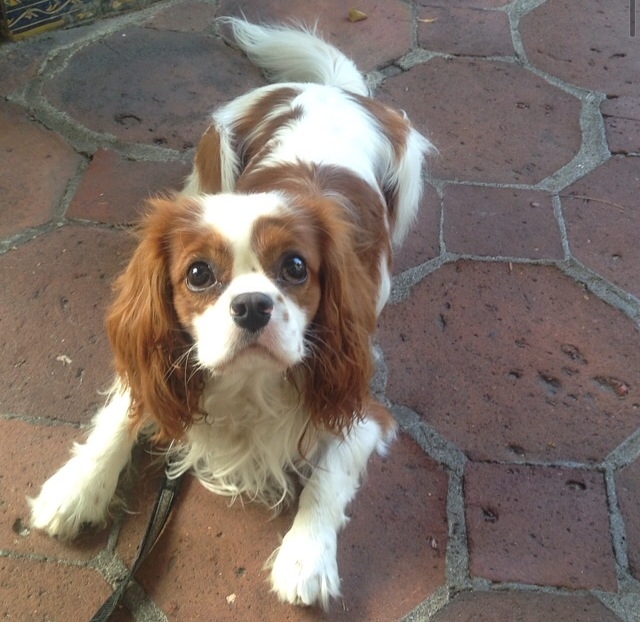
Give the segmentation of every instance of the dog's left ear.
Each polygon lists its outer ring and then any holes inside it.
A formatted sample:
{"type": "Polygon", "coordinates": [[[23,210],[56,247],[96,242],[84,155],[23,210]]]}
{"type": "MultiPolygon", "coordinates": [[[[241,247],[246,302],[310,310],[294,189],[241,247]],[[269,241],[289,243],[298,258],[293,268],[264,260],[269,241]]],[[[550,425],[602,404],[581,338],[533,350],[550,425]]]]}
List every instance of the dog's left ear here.
{"type": "Polygon", "coordinates": [[[366,265],[354,249],[354,228],[334,211],[333,217],[325,219],[319,229],[322,233],[322,266],[320,272],[321,300],[308,334],[311,345],[309,357],[304,366],[306,375],[303,398],[314,423],[319,427],[339,432],[348,427],[354,420],[364,416],[369,396],[369,384],[373,369],[371,342],[377,319],[376,305],[378,294],[378,284],[374,278],[375,268],[366,265]]]}

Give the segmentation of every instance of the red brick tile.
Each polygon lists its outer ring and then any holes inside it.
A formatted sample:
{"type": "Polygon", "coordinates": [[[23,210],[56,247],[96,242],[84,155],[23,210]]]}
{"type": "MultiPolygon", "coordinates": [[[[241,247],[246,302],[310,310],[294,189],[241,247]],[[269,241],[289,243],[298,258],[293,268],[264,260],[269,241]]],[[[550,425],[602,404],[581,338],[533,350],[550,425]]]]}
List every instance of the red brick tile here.
{"type": "Polygon", "coordinates": [[[640,339],[632,321],[581,288],[552,267],[460,262],[443,266],[412,289],[408,301],[385,308],[379,323],[379,337],[388,369],[388,399],[412,409],[474,459],[510,461],[514,459],[600,461],[640,426],[640,339]]]}
{"type": "Polygon", "coordinates": [[[616,483],[617,497],[625,525],[629,561],[631,572],[636,579],[640,580],[640,523],[637,519],[640,515],[640,460],[636,460],[617,474],[616,483]]]}
{"type": "Polygon", "coordinates": [[[617,586],[612,544],[609,532],[609,523],[604,478],[601,473],[571,469],[467,463],[464,480],[467,527],[471,575],[493,581],[556,586],[574,589],[597,589],[616,592],[617,586]]]}
{"type": "Polygon", "coordinates": [[[217,9],[216,3],[212,3],[196,0],[185,0],[183,2],[172,4],[158,13],[146,23],[146,26],[161,30],[169,30],[183,32],[207,32],[211,30],[213,26],[213,21],[216,15],[217,9]]]}
{"type": "Polygon", "coordinates": [[[4,206],[0,211],[0,237],[18,233],[25,228],[45,223],[54,216],[70,180],[79,168],[81,159],[58,135],[42,127],[16,106],[0,101],[0,171],[0,205],[4,206]]]}
{"type": "Polygon", "coordinates": [[[27,50],[14,47],[7,52],[8,48],[4,47],[7,55],[2,57],[3,78],[0,82],[0,95],[4,97],[24,86],[37,75],[38,68],[46,56],[46,52],[41,45],[37,50],[32,46],[27,50]]]}
{"type": "Polygon", "coordinates": [[[560,595],[544,593],[518,592],[501,592],[482,592],[461,594],[432,618],[432,622],[492,622],[512,620],[520,622],[619,622],[618,618],[591,595],[560,595]]]}
{"type": "Polygon", "coordinates": [[[111,134],[125,141],[157,145],[181,150],[194,146],[207,126],[209,113],[218,105],[264,82],[259,73],[239,52],[233,51],[219,40],[197,33],[163,31],[132,27],[82,48],[71,59],[66,68],[46,85],[44,91],[53,104],[90,129],[111,134]]]}
{"type": "Polygon", "coordinates": [[[507,13],[488,10],[480,10],[476,7],[455,7],[448,3],[444,6],[435,3],[432,5],[426,4],[418,11],[418,42],[421,47],[430,50],[459,55],[486,56],[506,56],[514,54],[509,21],[507,13]]]}
{"type": "Polygon", "coordinates": [[[637,243],[640,233],[640,212],[637,208],[637,192],[640,182],[640,158],[616,156],[562,192],[562,203],[571,253],[585,265],[636,296],[640,298],[640,274],[638,270],[640,263],[640,248],[637,243]]]}
{"type": "Polygon", "coordinates": [[[430,186],[426,186],[417,219],[402,247],[396,254],[394,262],[394,273],[399,273],[407,269],[421,264],[438,256],[440,251],[439,247],[440,221],[441,214],[440,201],[436,191],[430,186]]]}
{"type": "Polygon", "coordinates": [[[111,282],[115,273],[123,269],[132,247],[132,242],[128,233],[71,226],[67,226],[48,233],[0,257],[0,337],[0,391],[3,412],[74,421],[88,421],[105,399],[98,391],[107,389],[112,380],[111,361],[103,320],[111,293],[111,282]]]}
{"type": "Polygon", "coordinates": [[[535,66],[574,85],[612,95],[631,94],[640,95],[637,78],[637,39],[630,37],[630,18],[628,3],[612,4],[606,0],[586,0],[578,5],[555,0],[545,3],[524,17],[520,23],[520,32],[528,59],[535,66]]]}
{"type": "Polygon", "coordinates": [[[27,559],[15,559],[4,557],[0,559],[0,618],[15,620],[89,620],[109,593],[109,587],[99,574],[91,569],[58,564],[37,562],[27,559]]]}
{"type": "Polygon", "coordinates": [[[361,0],[353,6],[367,15],[367,20],[355,22],[348,21],[349,5],[340,0],[317,0],[312,3],[305,3],[294,0],[263,0],[259,3],[249,0],[221,2],[220,15],[238,15],[241,11],[250,21],[267,22],[284,22],[299,21],[312,26],[317,20],[319,32],[356,62],[357,66],[363,71],[369,71],[400,57],[410,51],[412,43],[411,9],[408,4],[399,0],[361,0]]]}
{"type": "Polygon", "coordinates": [[[558,90],[521,67],[501,62],[484,62],[462,58],[446,59],[437,58],[387,80],[379,89],[379,98],[406,111],[414,124],[428,135],[439,151],[439,156],[431,161],[431,173],[435,178],[504,183],[537,183],[571,160],[580,147],[581,137],[579,126],[580,105],[577,99],[558,90]]]}
{"type": "Polygon", "coordinates": [[[444,202],[444,240],[447,251],[487,256],[519,257],[532,259],[547,258],[562,259],[563,253],[558,224],[554,215],[550,196],[540,192],[486,187],[448,185],[445,189],[444,202]]]}
{"type": "Polygon", "coordinates": [[[0,549],[14,553],[39,555],[68,560],[87,560],[99,552],[106,544],[106,533],[87,533],[71,543],[62,543],[37,531],[31,531],[29,527],[30,514],[26,497],[36,497],[43,482],[68,460],[73,442],[81,440],[85,434],[69,426],[46,426],[32,425],[16,420],[0,420],[0,454],[2,458],[2,476],[3,486],[0,490],[0,549]]]}
{"type": "MultiPolygon", "coordinates": [[[[508,0],[450,0],[447,5],[452,7],[466,9],[494,9],[503,7],[510,3],[508,0]]],[[[418,0],[418,6],[427,7],[435,5],[431,0],[418,0]]]]}
{"type": "Polygon", "coordinates": [[[607,99],[601,104],[601,111],[604,118],[607,138],[610,150],[614,153],[640,153],[640,96],[621,96],[607,99]]]}
{"type": "Polygon", "coordinates": [[[170,162],[126,161],[119,157],[117,153],[107,150],[99,150],[94,154],[66,213],[66,217],[83,219],[112,224],[132,223],[136,221],[144,207],[145,199],[164,192],[180,190],[190,170],[190,165],[179,161],[170,162]]]}
{"type": "MultiPolygon", "coordinates": [[[[370,462],[367,478],[350,509],[351,520],[339,538],[338,561],[342,582],[343,599],[333,604],[327,616],[315,608],[298,608],[280,604],[274,595],[269,593],[268,574],[263,565],[289,527],[293,517],[293,509],[272,520],[269,510],[255,504],[228,506],[228,499],[211,494],[190,477],[184,482],[172,520],[161,540],[137,576],[156,602],[174,621],[199,619],[215,608],[218,620],[396,620],[410,611],[444,583],[444,554],[447,542],[446,507],[446,476],[407,437],[402,437],[393,445],[389,458],[374,457],[370,462]],[[233,604],[226,601],[232,593],[236,596],[233,604]]],[[[131,559],[147,519],[156,484],[142,483],[143,494],[135,494],[134,516],[126,522],[116,550],[127,562],[131,559]]]]}
{"type": "Polygon", "coordinates": [[[0,96],[6,96],[23,88],[36,77],[40,67],[52,49],[58,46],[71,44],[86,35],[86,28],[81,27],[71,29],[47,32],[27,40],[3,45],[2,56],[0,60],[2,67],[2,80],[0,80],[0,96]]]}

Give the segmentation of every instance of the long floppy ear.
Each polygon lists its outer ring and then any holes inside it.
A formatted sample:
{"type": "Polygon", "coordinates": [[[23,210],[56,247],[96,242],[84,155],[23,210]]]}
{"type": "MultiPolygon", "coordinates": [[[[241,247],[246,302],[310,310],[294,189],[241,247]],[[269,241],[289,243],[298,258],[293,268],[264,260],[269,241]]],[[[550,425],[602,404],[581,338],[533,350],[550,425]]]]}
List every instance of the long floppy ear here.
{"type": "Polygon", "coordinates": [[[365,406],[369,398],[369,385],[373,368],[371,349],[371,339],[375,329],[377,315],[376,311],[377,285],[374,275],[376,268],[364,265],[363,258],[356,253],[350,225],[339,219],[326,219],[322,228],[324,240],[322,251],[322,265],[320,274],[321,294],[320,304],[308,334],[311,350],[309,358],[305,363],[306,376],[303,391],[303,398],[315,425],[338,433],[351,425],[354,420],[364,416],[365,406]]]}
{"type": "Polygon", "coordinates": [[[152,419],[158,425],[157,440],[179,439],[198,412],[198,402],[201,392],[202,376],[189,366],[188,350],[191,346],[190,338],[179,322],[173,306],[172,286],[169,279],[167,238],[170,230],[171,213],[177,211],[173,201],[158,199],[151,202],[151,210],[143,220],[140,229],[140,241],[126,269],[114,283],[116,295],[106,319],[106,327],[115,358],[116,371],[132,396],[130,414],[133,426],[138,429],[152,419]]]}

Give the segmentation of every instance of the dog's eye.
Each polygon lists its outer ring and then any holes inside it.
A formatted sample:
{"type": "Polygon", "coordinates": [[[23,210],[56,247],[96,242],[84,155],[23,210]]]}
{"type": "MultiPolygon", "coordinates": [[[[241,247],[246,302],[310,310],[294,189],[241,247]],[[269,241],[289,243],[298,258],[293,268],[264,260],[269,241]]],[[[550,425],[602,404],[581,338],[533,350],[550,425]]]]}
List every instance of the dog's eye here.
{"type": "Polygon", "coordinates": [[[205,290],[214,285],[216,282],[215,276],[210,266],[205,261],[196,261],[188,267],[186,275],[186,283],[189,290],[196,292],[200,292],[205,290]]]}
{"type": "Polygon", "coordinates": [[[280,278],[290,284],[298,285],[304,283],[307,278],[307,268],[304,259],[298,255],[294,254],[286,256],[281,266],[280,278]]]}

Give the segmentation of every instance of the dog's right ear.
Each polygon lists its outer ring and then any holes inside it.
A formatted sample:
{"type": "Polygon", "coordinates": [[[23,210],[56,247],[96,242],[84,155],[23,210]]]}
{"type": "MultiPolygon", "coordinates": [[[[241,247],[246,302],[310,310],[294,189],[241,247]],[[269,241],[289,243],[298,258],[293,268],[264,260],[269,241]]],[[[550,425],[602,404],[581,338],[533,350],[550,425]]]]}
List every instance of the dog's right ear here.
{"type": "Polygon", "coordinates": [[[198,411],[202,379],[197,371],[188,367],[189,356],[185,356],[191,346],[190,337],[180,324],[173,305],[173,294],[169,273],[168,240],[178,207],[175,201],[166,199],[154,199],[149,203],[150,209],[141,222],[138,245],[126,269],[114,283],[116,295],[106,318],[106,327],[115,359],[116,372],[131,394],[131,415],[133,428],[138,429],[150,421],[157,423],[157,439],[181,438],[198,411]]]}

